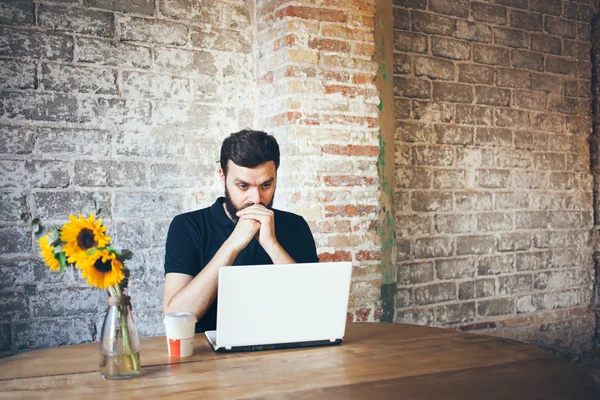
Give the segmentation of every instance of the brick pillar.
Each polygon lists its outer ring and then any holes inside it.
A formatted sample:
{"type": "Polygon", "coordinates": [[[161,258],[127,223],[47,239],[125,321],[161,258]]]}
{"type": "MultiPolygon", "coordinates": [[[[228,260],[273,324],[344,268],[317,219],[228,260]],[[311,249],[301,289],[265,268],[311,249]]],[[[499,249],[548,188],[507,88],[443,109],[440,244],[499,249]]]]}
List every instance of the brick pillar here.
{"type": "Polygon", "coordinates": [[[349,318],[359,320],[376,320],[380,319],[381,247],[377,229],[379,222],[379,181],[377,177],[377,160],[379,153],[378,129],[379,123],[377,107],[379,99],[375,85],[376,65],[372,59],[374,51],[374,1],[353,2],[322,0],[317,7],[314,1],[299,1],[292,4],[279,0],[258,0],[256,7],[257,31],[257,73],[259,89],[256,114],[257,127],[274,133],[282,145],[283,156],[279,176],[277,206],[302,214],[309,222],[314,233],[321,261],[353,261],[354,270],[349,309],[349,318]]]}
{"type": "MultiPolygon", "coordinates": [[[[591,162],[592,172],[594,176],[594,220],[596,228],[596,238],[598,238],[598,229],[600,225],[600,204],[599,200],[600,174],[598,139],[600,128],[600,25],[600,1],[596,0],[596,11],[595,16],[592,21],[592,47],[591,51],[592,67],[592,102],[593,130],[590,139],[591,153],[591,162]]],[[[596,240],[596,246],[594,255],[595,267],[594,297],[593,302],[596,319],[596,328],[594,342],[596,348],[600,347],[600,241],[596,240]]]]}

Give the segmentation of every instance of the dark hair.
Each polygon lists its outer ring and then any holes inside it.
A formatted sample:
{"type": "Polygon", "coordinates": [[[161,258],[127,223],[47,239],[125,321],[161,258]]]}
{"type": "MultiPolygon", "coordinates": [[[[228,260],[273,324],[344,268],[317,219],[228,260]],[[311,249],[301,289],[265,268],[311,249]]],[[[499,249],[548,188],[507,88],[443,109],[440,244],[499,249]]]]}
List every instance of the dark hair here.
{"type": "Polygon", "coordinates": [[[280,153],[278,144],[275,138],[262,131],[257,131],[245,129],[238,132],[230,134],[222,143],[220,158],[220,164],[225,176],[227,172],[227,164],[229,160],[239,166],[247,168],[254,168],[268,161],[273,161],[277,170],[280,163],[280,153]]]}

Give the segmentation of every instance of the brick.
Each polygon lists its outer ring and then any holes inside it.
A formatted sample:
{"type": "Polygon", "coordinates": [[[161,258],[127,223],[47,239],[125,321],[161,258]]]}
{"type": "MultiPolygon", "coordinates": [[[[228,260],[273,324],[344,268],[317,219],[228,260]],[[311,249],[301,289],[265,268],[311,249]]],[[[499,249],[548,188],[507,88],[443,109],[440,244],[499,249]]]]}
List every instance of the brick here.
{"type": "Polygon", "coordinates": [[[592,66],[591,62],[587,61],[577,61],[577,72],[576,76],[581,79],[591,79],[592,77],[592,66]]]}
{"type": "Polygon", "coordinates": [[[455,206],[458,211],[477,211],[492,210],[492,195],[489,193],[457,192],[455,194],[455,206]]]}
{"type": "Polygon", "coordinates": [[[580,40],[588,42],[592,41],[591,40],[591,25],[586,23],[578,23],[577,26],[577,39],[580,40]]]}
{"type": "Polygon", "coordinates": [[[150,0],[130,0],[126,1],[106,0],[84,0],[84,5],[90,7],[98,8],[116,11],[148,15],[154,15],[154,1],[150,0]]]}
{"type": "Polygon", "coordinates": [[[510,26],[514,28],[524,29],[530,31],[542,31],[543,23],[542,14],[532,13],[528,11],[510,10],[509,12],[510,26]]]}
{"type": "Polygon", "coordinates": [[[456,123],[462,124],[473,125],[492,125],[493,114],[492,113],[493,109],[490,107],[484,107],[467,105],[457,104],[456,107],[456,115],[455,117],[456,123]]]}
{"type": "Polygon", "coordinates": [[[590,282],[585,282],[585,277],[582,273],[583,271],[575,269],[570,270],[554,271],[548,271],[537,273],[535,275],[535,279],[533,287],[536,290],[558,290],[572,288],[579,286],[582,286],[590,282]]]}
{"type": "Polygon", "coordinates": [[[396,294],[395,303],[396,308],[405,308],[414,305],[414,301],[413,290],[411,289],[397,288],[396,294]]]}
{"type": "Polygon", "coordinates": [[[529,34],[520,30],[495,28],[494,33],[494,43],[499,44],[516,48],[529,48],[529,34]]]}
{"type": "Polygon", "coordinates": [[[579,60],[586,60],[590,59],[590,45],[587,43],[582,43],[574,41],[564,40],[564,56],[576,58],[579,60]]]}
{"type": "Polygon", "coordinates": [[[471,278],[475,276],[476,272],[475,260],[471,258],[456,258],[458,259],[436,260],[436,277],[441,280],[450,279],[471,278]]]}
{"type": "Polygon", "coordinates": [[[396,139],[401,140],[405,142],[434,142],[435,135],[431,125],[426,125],[418,123],[406,122],[402,122],[397,125],[396,132],[396,139]]]}
{"type": "Polygon", "coordinates": [[[520,128],[529,128],[529,113],[525,111],[514,110],[510,109],[496,109],[495,111],[496,125],[503,127],[520,128]]]}
{"type": "Polygon", "coordinates": [[[489,26],[479,23],[467,21],[463,21],[457,20],[455,24],[454,32],[454,36],[460,39],[463,39],[471,41],[488,43],[492,43],[492,30],[489,26]]]}
{"type": "MultiPolygon", "coordinates": [[[[355,41],[360,41],[369,43],[373,42],[373,32],[359,29],[349,28],[343,25],[323,23],[321,31],[321,36],[326,37],[330,37],[336,39],[347,39],[355,41]]],[[[394,43],[396,46],[396,37],[411,37],[407,32],[394,31],[394,43]],[[405,36],[402,34],[407,34],[410,36],[405,36]]],[[[309,29],[305,27],[295,29],[304,31],[309,29]]],[[[315,34],[319,33],[318,24],[315,34]]]]}
{"type": "Polygon", "coordinates": [[[533,286],[533,278],[531,274],[515,274],[517,275],[504,276],[498,277],[498,283],[499,287],[498,292],[501,295],[508,295],[526,293],[531,293],[533,286]]]}
{"type": "Polygon", "coordinates": [[[146,47],[137,46],[126,44],[118,44],[108,41],[93,39],[82,39],[77,39],[77,49],[75,61],[83,63],[89,63],[103,65],[142,68],[149,68],[152,62],[150,49],[146,47]]]}
{"type": "Polygon", "coordinates": [[[182,24],[164,21],[151,20],[143,18],[124,17],[119,19],[119,24],[121,32],[121,41],[126,42],[140,42],[181,46],[187,44],[188,32],[188,27],[182,24]]]}
{"type": "Polygon", "coordinates": [[[528,8],[528,2],[523,0],[496,0],[497,3],[500,4],[511,7],[526,9],[528,8]]]}
{"type": "Polygon", "coordinates": [[[564,86],[564,81],[562,77],[551,76],[544,74],[532,74],[531,79],[531,89],[535,91],[541,91],[551,93],[557,93],[562,94],[564,86]]]}
{"type": "Polygon", "coordinates": [[[426,76],[435,79],[450,80],[454,80],[455,70],[453,62],[431,57],[414,57],[415,75],[420,76],[426,76]]]}
{"type": "Polygon", "coordinates": [[[397,240],[396,241],[396,261],[405,261],[409,259],[411,254],[411,244],[410,240],[406,239],[399,239],[397,240]]]}
{"type": "Polygon", "coordinates": [[[417,305],[424,305],[444,302],[454,300],[456,299],[456,287],[455,283],[447,282],[449,283],[441,283],[420,287],[414,288],[415,301],[417,305]]]}
{"type": "Polygon", "coordinates": [[[548,225],[549,220],[548,215],[545,211],[534,211],[530,212],[515,212],[515,229],[546,229],[548,225]]]}
{"type": "Polygon", "coordinates": [[[69,185],[69,176],[67,164],[63,162],[44,160],[36,161],[4,160],[0,162],[0,171],[4,172],[4,177],[0,181],[0,187],[18,187],[22,185],[30,187],[52,188],[65,187],[69,185]]]}
{"type": "Polygon", "coordinates": [[[543,54],[531,52],[521,51],[515,50],[511,52],[511,65],[515,68],[526,69],[530,70],[543,71],[544,69],[544,58],[543,54]]]}
{"type": "MultiPolygon", "coordinates": [[[[555,96],[549,96],[548,105],[548,111],[554,113],[554,112],[568,114],[577,114],[580,103],[578,99],[555,96]]],[[[561,117],[561,121],[563,124],[565,123],[561,117]]]]}
{"type": "MultiPolygon", "coordinates": [[[[458,167],[467,168],[468,170],[481,167],[489,168],[495,166],[494,159],[494,151],[491,149],[459,148],[457,150],[458,155],[457,160],[458,167]]],[[[470,180],[469,184],[473,186],[472,177],[473,171],[468,171],[468,177],[470,180]]]]}
{"type": "Polygon", "coordinates": [[[496,166],[499,168],[524,169],[528,169],[532,168],[533,164],[532,157],[529,151],[523,150],[516,150],[498,149],[496,152],[496,166]]]}
{"type": "Polygon", "coordinates": [[[513,187],[519,189],[544,189],[548,187],[548,177],[546,171],[519,171],[513,174],[513,187]]]}
{"type": "Polygon", "coordinates": [[[426,53],[428,48],[427,43],[427,36],[420,34],[418,34],[400,31],[393,31],[394,39],[394,49],[401,52],[422,53],[426,53]]]}
{"type": "Polygon", "coordinates": [[[159,71],[177,75],[195,77],[208,76],[212,78],[217,74],[215,55],[204,51],[193,51],[159,47],[155,49],[154,56],[155,67],[159,71]]]}
{"type": "Polygon", "coordinates": [[[539,12],[546,14],[555,15],[560,15],[562,12],[562,0],[531,0],[530,3],[531,10],[539,12]]]}
{"type": "Polygon", "coordinates": [[[371,177],[359,176],[324,176],[323,180],[326,186],[342,187],[365,186],[372,186],[376,182],[375,178],[371,177]]]}
{"type": "Polygon", "coordinates": [[[413,120],[419,121],[428,124],[424,126],[430,126],[430,123],[434,123],[439,122],[448,123],[452,122],[455,111],[454,109],[455,105],[450,103],[443,103],[431,101],[426,101],[412,100],[412,108],[413,120]]]}
{"type": "Polygon", "coordinates": [[[531,115],[531,126],[533,129],[548,132],[559,133],[563,133],[565,124],[564,117],[560,115],[548,113],[532,112],[531,115]]]}
{"type": "Polygon", "coordinates": [[[8,324],[2,324],[4,325],[0,325],[0,352],[7,352],[11,350],[11,343],[12,341],[10,325],[8,324]]]}
{"type": "Polygon", "coordinates": [[[393,5],[405,8],[416,9],[426,9],[426,0],[393,0],[393,5]]]}
{"type": "Polygon", "coordinates": [[[404,323],[421,325],[428,326],[432,325],[434,321],[434,309],[406,309],[404,310],[398,310],[396,313],[396,319],[398,323],[404,323]]]}
{"type": "Polygon", "coordinates": [[[408,11],[403,9],[395,8],[393,10],[393,29],[410,30],[410,15],[408,11]]]}
{"type": "Polygon", "coordinates": [[[404,284],[409,285],[430,282],[434,279],[434,262],[415,262],[417,263],[403,264],[398,265],[397,278],[398,284],[404,284]]]}
{"type": "Polygon", "coordinates": [[[453,148],[437,146],[415,146],[413,149],[413,164],[416,165],[445,166],[453,166],[455,159],[455,154],[453,148]]]}
{"type": "Polygon", "coordinates": [[[35,15],[34,13],[35,5],[27,1],[2,0],[0,3],[0,9],[2,9],[2,13],[0,13],[0,24],[9,25],[18,25],[20,26],[35,25],[35,15]]]}
{"type": "Polygon", "coordinates": [[[544,34],[539,34],[531,33],[531,49],[535,51],[559,55],[562,53],[562,44],[560,38],[544,34]]]}
{"type": "Polygon", "coordinates": [[[495,295],[495,279],[479,279],[474,281],[464,282],[459,284],[459,300],[467,300],[481,298],[491,297],[495,295]]]}
{"type": "Polygon", "coordinates": [[[477,63],[492,65],[509,66],[509,50],[505,48],[478,44],[473,44],[473,61],[477,63]]]}
{"type": "Polygon", "coordinates": [[[91,155],[100,156],[106,156],[111,154],[111,150],[112,137],[111,133],[105,131],[91,130],[63,129],[43,129],[37,132],[36,150],[45,154],[77,154],[81,156],[91,155]]]}
{"type": "Polygon", "coordinates": [[[564,58],[552,56],[546,56],[546,71],[560,74],[571,75],[575,75],[575,71],[577,70],[577,65],[576,61],[571,60],[564,58]]]}
{"type": "Polygon", "coordinates": [[[108,186],[115,187],[137,187],[145,185],[146,181],[146,172],[147,166],[143,163],[123,161],[122,162],[104,161],[86,161],[82,160],[75,162],[75,172],[73,178],[73,183],[80,186],[99,187],[104,187],[108,186]]]}
{"type": "Polygon", "coordinates": [[[549,153],[534,153],[534,165],[536,169],[541,170],[564,170],[566,165],[565,162],[565,154],[549,153]]]}
{"type": "Polygon", "coordinates": [[[498,247],[498,251],[515,251],[528,250],[531,246],[531,239],[529,233],[504,233],[499,236],[498,247]]]}
{"type": "Polygon", "coordinates": [[[516,88],[531,89],[531,77],[529,72],[511,69],[499,68],[497,71],[496,77],[497,85],[503,87],[516,88]]]}
{"type": "Polygon", "coordinates": [[[512,214],[508,213],[482,213],[477,216],[477,228],[478,232],[505,231],[513,229],[513,218],[512,214]]]}
{"type": "Polygon", "coordinates": [[[411,203],[411,207],[413,211],[429,212],[436,211],[450,211],[452,207],[452,194],[448,192],[420,191],[413,192],[411,203]]]}
{"type": "Polygon", "coordinates": [[[20,222],[19,214],[20,215],[21,208],[25,206],[25,197],[21,195],[17,192],[0,192],[0,221],[5,221],[20,222]]]}
{"type": "Polygon", "coordinates": [[[407,55],[403,54],[394,53],[393,75],[407,74],[411,73],[411,57],[407,55]]]}
{"type": "Polygon", "coordinates": [[[345,41],[341,41],[332,39],[318,38],[312,38],[309,43],[309,47],[315,49],[323,51],[348,53],[350,50],[350,43],[345,41]]]}
{"type": "Polygon", "coordinates": [[[451,18],[444,17],[428,13],[413,11],[412,14],[412,27],[413,31],[447,36],[451,36],[453,29],[453,22],[451,18]]]}
{"type": "Polygon", "coordinates": [[[396,233],[398,237],[403,237],[418,236],[425,235],[433,233],[433,219],[431,216],[411,215],[396,215],[397,229],[396,233]]]}
{"type": "Polygon", "coordinates": [[[427,169],[421,168],[413,168],[409,169],[404,169],[396,170],[396,187],[399,188],[427,189],[431,187],[433,179],[432,176],[432,171],[427,169]]]}
{"type": "Polygon", "coordinates": [[[550,216],[549,227],[552,229],[575,229],[582,225],[581,217],[581,213],[576,211],[557,211],[551,213],[550,216]]]}
{"type": "Polygon", "coordinates": [[[469,85],[464,85],[460,84],[439,82],[433,82],[433,99],[437,101],[443,101],[463,103],[470,103],[474,100],[473,91],[473,87],[469,85]]]}
{"type": "Polygon", "coordinates": [[[431,11],[438,13],[443,14],[449,15],[461,18],[467,18],[469,14],[469,0],[430,0],[429,6],[431,11]]]}
{"type": "Polygon", "coordinates": [[[447,238],[440,237],[436,238],[429,238],[417,239],[414,244],[414,255],[416,259],[425,258],[430,258],[447,257],[452,255],[453,247],[453,242],[452,238],[447,238]]]}
{"type": "Polygon", "coordinates": [[[581,292],[578,290],[566,290],[558,292],[533,294],[532,299],[533,305],[536,310],[548,310],[571,307],[582,304],[581,292]]]}
{"type": "Polygon", "coordinates": [[[42,69],[42,78],[41,82],[45,90],[64,92],[107,94],[117,95],[116,78],[116,73],[112,70],[96,68],[76,67],[58,64],[43,64],[42,69]]]}
{"type": "Polygon", "coordinates": [[[425,99],[430,97],[431,86],[431,82],[428,80],[416,78],[394,78],[394,96],[402,97],[415,98],[425,99]]]}
{"type": "Polygon", "coordinates": [[[510,91],[506,89],[501,89],[492,87],[484,86],[475,86],[475,103],[479,104],[495,106],[501,106],[508,107],[510,104],[510,91]]]}
{"type": "Polygon", "coordinates": [[[58,60],[71,61],[73,58],[73,40],[71,37],[47,32],[41,33],[30,31],[2,28],[0,26],[0,56],[9,57],[28,57],[52,60],[58,60]]]}
{"type": "Polygon", "coordinates": [[[0,253],[4,255],[9,254],[30,253],[31,249],[31,228],[24,226],[2,226],[0,229],[0,253]]]}
{"type": "Polygon", "coordinates": [[[543,93],[530,92],[526,91],[513,91],[513,101],[512,103],[514,108],[519,108],[529,110],[539,110],[541,111],[546,109],[547,96],[543,93]]]}
{"type": "Polygon", "coordinates": [[[104,300],[105,294],[100,291],[89,289],[79,289],[69,288],[67,289],[61,289],[39,290],[35,296],[31,300],[31,308],[33,311],[33,317],[50,317],[77,316],[89,314],[97,314],[105,310],[104,300]]]}
{"type": "Polygon", "coordinates": [[[113,125],[135,124],[144,123],[149,123],[150,119],[150,103],[146,101],[129,100],[98,98],[88,98],[83,100],[81,113],[84,121],[89,122],[102,120],[104,124],[113,125]]]}
{"type": "Polygon", "coordinates": [[[452,324],[469,322],[475,319],[476,312],[475,307],[475,303],[462,303],[458,304],[452,304],[436,307],[436,324],[441,325],[445,325],[452,324]]]}
{"type": "Polygon", "coordinates": [[[550,182],[549,187],[554,190],[572,190],[575,186],[575,174],[569,173],[563,173],[557,172],[559,173],[550,173],[549,180],[550,182]]]}
{"type": "Polygon", "coordinates": [[[544,16],[544,24],[545,32],[567,38],[575,38],[577,31],[577,26],[575,22],[566,20],[558,17],[544,16]]]}
{"type": "Polygon", "coordinates": [[[459,82],[471,83],[486,84],[490,84],[490,85],[494,82],[495,70],[492,68],[475,64],[459,64],[459,74],[458,78],[459,82]]]}
{"type": "Polygon", "coordinates": [[[477,272],[478,276],[487,275],[491,275],[504,274],[514,272],[514,256],[510,255],[504,255],[500,256],[483,257],[478,261],[477,272]]]}
{"type": "Polygon", "coordinates": [[[20,62],[9,60],[0,60],[0,90],[9,89],[35,89],[37,85],[36,79],[37,77],[37,73],[36,64],[20,62]]]}
{"type": "Polygon", "coordinates": [[[590,6],[582,4],[571,3],[565,3],[564,10],[564,17],[567,19],[571,19],[579,21],[588,23],[591,21],[593,14],[593,10],[590,6]]]}
{"type": "Polygon", "coordinates": [[[513,314],[515,309],[515,303],[514,299],[495,299],[493,300],[482,301],[477,303],[477,313],[479,316],[486,317],[501,315],[513,314]]]}
{"type": "Polygon", "coordinates": [[[456,238],[456,255],[479,254],[489,254],[494,252],[495,246],[496,241],[494,236],[462,236],[456,238]]]}
{"type": "Polygon", "coordinates": [[[65,318],[61,318],[46,320],[37,320],[30,322],[23,322],[16,324],[15,329],[16,335],[14,339],[17,350],[27,350],[41,348],[55,347],[61,345],[79,344],[93,342],[95,338],[93,333],[96,329],[91,322],[94,317],[81,317],[65,318]],[[46,333],[42,336],[40,332],[46,333]]]}
{"type": "Polygon", "coordinates": [[[477,171],[476,179],[477,187],[482,188],[506,188],[510,186],[510,170],[498,170],[482,169],[477,171]]]}
{"type": "Polygon", "coordinates": [[[276,20],[282,19],[286,17],[291,17],[310,20],[332,22],[338,22],[343,23],[347,21],[348,17],[347,13],[339,10],[300,6],[288,6],[278,10],[275,14],[276,20]]]}
{"type": "Polygon", "coordinates": [[[191,100],[192,96],[190,89],[190,82],[186,79],[175,78],[167,75],[148,74],[128,71],[124,71],[122,74],[121,94],[126,97],[170,99],[185,100],[191,100]]]}
{"type": "Polygon", "coordinates": [[[120,192],[115,195],[114,213],[115,217],[130,218],[144,218],[154,214],[156,209],[156,205],[160,203],[161,211],[164,215],[175,215],[180,212],[182,199],[181,195],[168,194],[157,192],[150,193],[138,192],[120,192]]]}
{"type": "Polygon", "coordinates": [[[75,32],[75,33],[105,37],[114,37],[115,33],[114,15],[112,13],[94,10],[90,10],[71,7],[64,7],[48,6],[44,4],[40,4],[38,11],[38,25],[57,31],[75,32]]]}
{"type": "Polygon", "coordinates": [[[464,189],[465,185],[465,172],[462,170],[440,170],[438,171],[434,171],[434,183],[433,187],[436,189],[464,189]]]}
{"type": "MultiPolygon", "coordinates": [[[[160,12],[164,16],[175,19],[183,19],[195,22],[199,22],[216,26],[221,26],[225,24],[224,15],[224,9],[225,5],[221,2],[214,0],[205,0],[200,3],[193,0],[164,0],[159,3],[160,12]]],[[[245,14],[242,12],[242,16],[245,14]]]]}
{"type": "Polygon", "coordinates": [[[77,111],[77,101],[76,97],[59,94],[39,94],[20,92],[0,92],[0,116],[9,119],[43,121],[67,121],[74,122],[78,120],[77,111]]]}
{"type": "MultiPolygon", "coordinates": [[[[63,191],[59,192],[38,192],[33,194],[33,203],[37,212],[37,216],[43,220],[65,220],[76,210],[84,215],[88,215],[96,211],[96,207],[92,198],[92,193],[86,192],[63,191]]],[[[99,192],[103,199],[98,203],[98,207],[102,209],[100,216],[105,219],[110,218],[110,212],[111,208],[110,195],[106,192],[99,192]]]]}
{"type": "Polygon", "coordinates": [[[475,144],[481,146],[506,147],[512,147],[512,133],[509,129],[499,128],[477,128],[475,144]]]}
{"type": "Polygon", "coordinates": [[[475,216],[470,214],[466,215],[435,215],[435,227],[437,232],[442,233],[465,233],[472,232],[476,231],[477,227],[477,220],[475,216]]]}
{"type": "Polygon", "coordinates": [[[507,15],[505,7],[474,2],[471,2],[471,9],[472,17],[477,21],[479,21],[503,25],[507,24],[507,15]]]}
{"type": "Polygon", "coordinates": [[[464,41],[444,38],[434,37],[432,39],[432,55],[447,58],[461,60],[466,60],[470,59],[471,55],[471,45],[468,41],[464,41]]]}
{"type": "Polygon", "coordinates": [[[464,145],[473,143],[474,129],[470,127],[465,127],[453,125],[447,125],[435,124],[434,129],[437,139],[437,143],[446,144],[453,144],[464,145]]]}
{"type": "Polygon", "coordinates": [[[495,209],[518,209],[529,208],[529,199],[526,193],[512,192],[504,193],[500,192],[496,193],[495,200],[495,209]]]}
{"type": "Polygon", "coordinates": [[[195,48],[222,51],[230,52],[249,53],[251,52],[251,44],[249,38],[238,31],[214,28],[210,31],[207,31],[201,28],[191,26],[191,45],[195,48]]]}

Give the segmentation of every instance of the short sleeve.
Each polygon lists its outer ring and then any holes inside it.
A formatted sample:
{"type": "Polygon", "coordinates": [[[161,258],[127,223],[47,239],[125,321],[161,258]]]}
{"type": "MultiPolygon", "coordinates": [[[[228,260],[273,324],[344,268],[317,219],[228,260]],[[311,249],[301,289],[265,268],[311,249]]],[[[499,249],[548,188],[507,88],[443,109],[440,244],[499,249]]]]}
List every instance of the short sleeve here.
{"type": "Polygon", "coordinates": [[[202,242],[197,238],[198,234],[189,217],[184,214],[175,217],[170,224],[167,236],[165,251],[165,261],[164,265],[165,273],[181,273],[193,276],[197,275],[199,263],[199,249],[193,244],[202,242]]]}

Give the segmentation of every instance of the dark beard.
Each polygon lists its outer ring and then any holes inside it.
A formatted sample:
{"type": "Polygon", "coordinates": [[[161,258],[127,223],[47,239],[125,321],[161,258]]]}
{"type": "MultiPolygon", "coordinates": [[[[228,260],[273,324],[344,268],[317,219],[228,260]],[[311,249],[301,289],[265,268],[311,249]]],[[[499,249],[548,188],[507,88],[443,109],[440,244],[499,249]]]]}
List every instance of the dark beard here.
{"type": "MultiPolygon", "coordinates": [[[[244,204],[241,208],[237,208],[233,203],[229,192],[226,185],[225,188],[225,207],[231,219],[236,225],[239,219],[236,214],[241,210],[254,205],[254,203],[248,203],[244,204]]],[[[263,205],[268,209],[272,209],[274,198],[275,191],[273,192],[273,196],[271,200],[268,205],[263,205]]]]}

